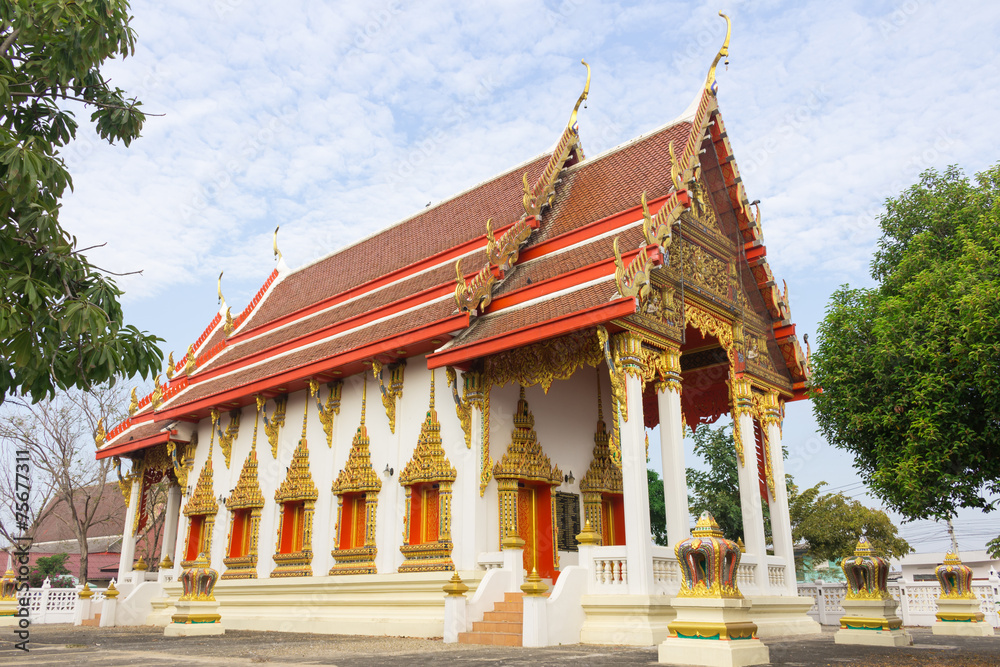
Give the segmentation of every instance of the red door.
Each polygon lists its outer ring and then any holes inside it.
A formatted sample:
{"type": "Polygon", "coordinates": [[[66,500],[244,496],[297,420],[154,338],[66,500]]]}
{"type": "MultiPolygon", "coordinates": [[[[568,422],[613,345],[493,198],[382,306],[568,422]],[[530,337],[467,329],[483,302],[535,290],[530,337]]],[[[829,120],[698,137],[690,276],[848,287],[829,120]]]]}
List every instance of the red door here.
{"type": "Polygon", "coordinates": [[[554,552],[551,501],[551,490],[548,485],[534,483],[520,482],[518,492],[518,524],[520,536],[525,540],[523,555],[524,569],[529,573],[535,568],[541,577],[554,580],[556,576],[554,561],[554,552]]]}

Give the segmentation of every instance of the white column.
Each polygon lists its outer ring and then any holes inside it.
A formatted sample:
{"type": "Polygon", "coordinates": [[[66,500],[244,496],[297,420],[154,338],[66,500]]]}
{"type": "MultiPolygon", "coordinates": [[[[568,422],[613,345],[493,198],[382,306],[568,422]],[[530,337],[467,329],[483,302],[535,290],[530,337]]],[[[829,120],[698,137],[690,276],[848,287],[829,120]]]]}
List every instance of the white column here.
{"type": "Polygon", "coordinates": [[[762,426],[766,431],[768,438],[774,487],[773,495],[769,498],[772,533],[775,555],[785,560],[785,585],[780,593],[798,596],[788,501],[783,459],[781,427],[782,419],[778,396],[776,392],[770,392],[765,396],[764,407],[765,412],[762,426]]]}
{"type": "Polygon", "coordinates": [[[474,570],[478,568],[477,560],[480,551],[486,551],[486,534],[485,505],[479,497],[479,485],[481,461],[482,435],[482,412],[474,401],[470,406],[471,414],[470,418],[471,448],[465,447],[463,434],[458,462],[463,472],[456,478],[452,508],[453,514],[457,510],[461,512],[461,524],[453,523],[458,530],[453,530],[452,538],[454,545],[453,559],[457,570],[474,570]],[[483,517],[478,516],[481,509],[485,513],[483,517]]]}
{"type": "Polygon", "coordinates": [[[164,533],[160,558],[161,562],[164,557],[174,554],[178,530],[178,526],[180,518],[180,510],[181,490],[177,483],[172,483],[168,488],[164,524],[164,533]]]}
{"type": "Polygon", "coordinates": [[[673,545],[689,536],[689,512],[684,459],[683,430],[680,395],[681,390],[679,356],[679,350],[666,351],[668,373],[664,381],[658,382],[656,387],[658,400],[662,470],[668,544],[673,545]]]}
{"type": "Polygon", "coordinates": [[[652,546],[649,513],[648,484],[646,469],[645,433],[642,398],[643,381],[639,376],[639,369],[642,362],[641,351],[641,340],[634,334],[627,332],[615,337],[615,356],[625,373],[626,400],[628,421],[624,421],[619,414],[621,447],[628,589],[631,595],[650,595],[652,590],[652,546]]]}
{"type": "Polygon", "coordinates": [[[734,421],[738,420],[743,452],[743,463],[738,462],[738,475],[746,552],[754,557],[756,562],[754,577],[758,595],[768,592],[767,559],[763,515],[753,421],[751,380],[744,378],[737,378],[732,381],[734,406],[733,415],[734,421]]]}
{"type": "Polygon", "coordinates": [[[132,570],[136,540],[133,530],[142,484],[142,476],[137,473],[132,481],[130,497],[125,520],[117,581],[121,582],[132,570]]]}

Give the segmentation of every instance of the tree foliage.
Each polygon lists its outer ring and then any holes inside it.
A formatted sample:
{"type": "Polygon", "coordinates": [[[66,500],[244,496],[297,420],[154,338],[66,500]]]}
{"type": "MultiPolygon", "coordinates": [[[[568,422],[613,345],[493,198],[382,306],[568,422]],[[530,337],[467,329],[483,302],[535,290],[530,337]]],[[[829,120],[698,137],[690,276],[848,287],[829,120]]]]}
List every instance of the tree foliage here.
{"type": "Polygon", "coordinates": [[[744,539],[744,533],[739,488],[737,462],[731,426],[715,428],[703,424],[693,433],[694,451],[707,465],[707,470],[685,469],[689,496],[689,510],[692,516],[698,516],[707,510],[713,515],[725,536],[731,540],[744,539]]]}
{"type": "Polygon", "coordinates": [[[823,391],[814,395],[814,409],[820,429],[830,443],[853,454],[858,472],[876,495],[907,518],[949,518],[960,507],[993,508],[990,498],[1000,490],[1000,319],[1000,163],[970,180],[957,168],[923,173],[920,182],[888,201],[880,220],[882,236],[871,265],[875,288],[842,287],[833,294],[819,332],[819,346],[812,358],[814,384],[823,391]]]}
{"type": "Polygon", "coordinates": [[[123,323],[119,289],[101,268],[93,266],[59,223],[59,200],[72,182],[60,152],[76,135],[78,126],[71,107],[85,105],[92,110],[90,118],[100,138],[127,145],[138,136],[145,117],[138,102],[108,83],[99,70],[105,59],[132,55],[135,41],[126,0],[18,0],[0,3],[0,264],[4,280],[0,282],[0,402],[10,393],[29,394],[35,402],[59,388],[85,388],[125,375],[156,373],[163,360],[156,343],[159,339],[123,323]]]}
{"type": "MultiPolygon", "coordinates": [[[[833,560],[852,553],[860,536],[864,534],[885,557],[896,557],[912,550],[907,542],[898,536],[897,529],[886,514],[880,510],[869,508],[840,493],[824,494],[820,491],[826,483],[822,482],[800,493],[791,475],[785,475],[789,496],[789,513],[793,543],[806,548],[805,554],[821,560],[833,560]]],[[[708,467],[704,470],[687,469],[690,512],[696,516],[707,510],[713,515],[727,539],[744,538],[736,454],[730,426],[718,428],[702,426],[693,434],[694,450],[708,467]]],[[[765,539],[771,543],[770,509],[764,502],[765,539]]]]}
{"type": "Polygon", "coordinates": [[[907,541],[898,536],[897,528],[883,511],[866,507],[861,503],[840,493],[821,493],[821,488],[827,484],[822,482],[800,493],[794,483],[789,479],[787,484],[789,493],[789,510],[794,544],[808,544],[807,554],[815,559],[835,561],[852,554],[860,536],[865,535],[879,554],[888,559],[908,554],[912,550],[907,541]]]}
{"type": "Polygon", "coordinates": [[[647,468],[648,493],[651,533],[655,544],[662,546],[670,546],[667,535],[666,526],[666,518],[664,488],[664,482],[656,471],[647,468]]]}

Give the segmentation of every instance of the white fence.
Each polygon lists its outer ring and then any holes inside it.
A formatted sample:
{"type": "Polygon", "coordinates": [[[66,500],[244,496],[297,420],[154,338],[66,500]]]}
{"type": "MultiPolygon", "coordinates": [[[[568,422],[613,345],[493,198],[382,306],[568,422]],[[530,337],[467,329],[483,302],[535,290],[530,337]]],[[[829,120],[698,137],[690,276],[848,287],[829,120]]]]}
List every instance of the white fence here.
{"type": "MultiPolygon", "coordinates": [[[[940,591],[939,583],[935,582],[905,582],[889,583],[888,589],[893,598],[899,603],[898,613],[905,626],[932,626],[936,620],[935,616],[937,609],[936,600],[940,591]]],[[[846,583],[833,583],[818,582],[798,585],[799,595],[814,598],[814,604],[808,614],[822,625],[838,625],[844,610],[841,604],[847,593],[846,583]]],[[[991,583],[972,585],[973,592],[979,597],[985,620],[995,628],[1000,628],[1000,583],[991,583]]]]}
{"type": "MultiPolygon", "coordinates": [[[[29,589],[27,596],[29,600],[29,617],[32,624],[73,623],[76,608],[82,586],[67,588],[52,588],[47,579],[42,587],[29,589]]],[[[98,605],[97,610],[99,614],[100,603],[103,599],[103,590],[94,589],[94,596],[91,600],[98,605]]]]}

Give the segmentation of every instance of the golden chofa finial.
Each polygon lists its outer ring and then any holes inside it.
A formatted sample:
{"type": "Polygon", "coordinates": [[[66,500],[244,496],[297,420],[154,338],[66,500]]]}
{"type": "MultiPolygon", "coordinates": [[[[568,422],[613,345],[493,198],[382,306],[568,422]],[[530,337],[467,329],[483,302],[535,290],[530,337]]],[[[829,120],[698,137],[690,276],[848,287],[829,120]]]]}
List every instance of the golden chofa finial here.
{"type": "Polygon", "coordinates": [[[218,291],[218,302],[220,305],[225,302],[221,289],[221,280],[224,272],[220,272],[218,279],[217,289],[218,291]]]}
{"type": "Polygon", "coordinates": [[[582,59],[581,62],[587,69],[587,77],[585,87],[576,104],[572,113],[567,127],[574,131],[577,119],[577,114],[580,107],[586,100],[588,96],[591,77],[591,67],[582,59]]]}
{"type": "Polygon", "coordinates": [[[727,23],[727,30],[725,40],[720,50],[716,56],[708,73],[705,86],[708,91],[715,95],[717,91],[717,83],[715,77],[716,68],[720,60],[726,58],[725,64],[728,66],[729,45],[731,33],[731,23],[730,18],[721,11],[719,11],[719,15],[725,19],[727,23]]]}
{"type": "Polygon", "coordinates": [[[275,261],[281,261],[282,255],[277,244],[277,234],[280,228],[280,225],[275,228],[273,239],[273,249],[274,257],[275,261]]]}

